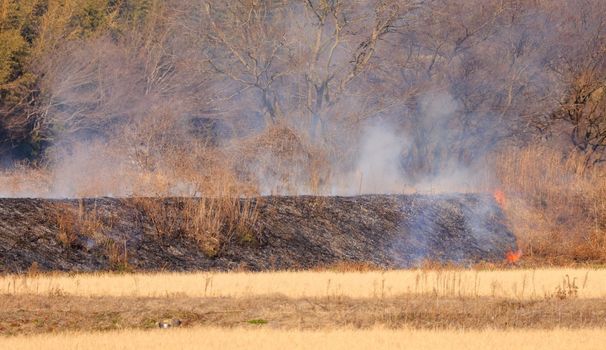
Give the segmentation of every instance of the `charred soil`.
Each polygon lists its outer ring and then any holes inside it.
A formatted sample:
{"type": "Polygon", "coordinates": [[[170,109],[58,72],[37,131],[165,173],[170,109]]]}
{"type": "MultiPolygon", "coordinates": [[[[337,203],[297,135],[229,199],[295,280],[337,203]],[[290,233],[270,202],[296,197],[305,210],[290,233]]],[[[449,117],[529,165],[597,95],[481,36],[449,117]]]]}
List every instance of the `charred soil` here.
{"type": "Polygon", "coordinates": [[[27,199],[0,199],[0,273],[19,273],[34,269],[43,271],[154,270],[268,270],[313,268],[346,262],[369,264],[381,268],[399,268],[413,266],[427,260],[465,265],[485,261],[503,261],[508,251],[516,250],[516,241],[499,206],[491,196],[478,194],[416,195],[374,195],[350,197],[325,197],[307,196],[285,197],[264,197],[236,200],[248,203],[236,207],[254,209],[254,218],[243,233],[238,224],[229,229],[223,224],[217,225],[221,244],[210,252],[200,248],[200,241],[187,232],[187,225],[183,225],[185,206],[200,199],[171,198],[167,199],[134,199],[106,198],[71,200],[27,199]],[[150,212],[150,203],[161,217],[150,212]]]}

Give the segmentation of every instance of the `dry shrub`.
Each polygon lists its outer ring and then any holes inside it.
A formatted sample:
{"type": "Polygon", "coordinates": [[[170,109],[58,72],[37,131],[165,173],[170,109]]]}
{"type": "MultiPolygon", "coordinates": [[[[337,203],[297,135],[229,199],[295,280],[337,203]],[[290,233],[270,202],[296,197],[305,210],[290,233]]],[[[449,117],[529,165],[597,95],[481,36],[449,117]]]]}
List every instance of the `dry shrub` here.
{"type": "Polygon", "coordinates": [[[565,154],[546,147],[535,146],[522,149],[513,149],[496,156],[496,166],[497,174],[507,198],[504,204],[504,208],[523,251],[527,262],[535,261],[545,264],[553,263],[606,262],[606,173],[603,168],[595,167],[586,169],[583,155],[573,153],[565,154]]]}
{"type": "Polygon", "coordinates": [[[78,238],[78,233],[76,228],[77,218],[72,207],[66,204],[58,204],[55,209],[55,218],[58,230],[57,235],[57,239],[67,248],[71,247],[78,238]]]}
{"type": "Polygon", "coordinates": [[[126,243],[120,244],[111,239],[105,239],[103,243],[107,258],[108,258],[109,264],[112,270],[117,271],[127,272],[132,270],[128,262],[128,253],[126,243]]]}
{"type": "Polygon", "coordinates": [[[241,141],[234,146],[234,172],[241,181],[256,185],[260,193],[267,194],[286,195],[307,194],[311,193],[318,194],[322,192],[330,177],[330,163],[327,157],[326,150],[314,144],[291,127],[283,125],[277,125],[268,128],[262,133],[241,141]]]}
{"type": "Polygon", "coordinates": [[[102,216],[97,209],[96,203],[90,208],[86,208],[84,200],[80,199],[77,208],[68,203],[56,203],[54,209],[54,214],[58,231],[57,238],[65,248],[70,248],[77,244],[79,237],[87,237],[95,241],[102,249],[103,254],[106,256],[112,269],[120,271],[128,271],[130,268],[128,262],[128,256],[126,247],[126,243],[122,244],[116,243],[107,233],[112,230],[114,216],[102,216]]]}
{"type": "Polygon", "coordinates": [[[256,203],[248,199],[243,199],[232,197],[220,197],[216,198],[205,198],[198,200],[188,200],[184,213],[185,215],[185,231],[187,235],[196,240],[200,247],[207,255],[214,256],[218,255],[225,246],[225,244],[231,241],[235,236],[242,243],[253,243],[256,239],[253,228],[257,221],[258,217],[258,213],[256,203]]]}
{"type": "Polygon", "coordinates": [[[258,195],[257,187],[243,176],[239,176],[233,165],[238,161],[227,150],[209,146],[203,143],[194,142],[174,147],[167,145],[160,150],[161,158],[148,157],[142,172],[138,174],[139,186],[133,188],[134,199],[130,200],[150,224],[159,238],[186,237],[194,240],[207,256],[218,256],[227,243],[236,238],[243,243],[252,243],[257,239],[252,229],[257,220],[256,201],[246,199],[258,195]]]}
{"type": "Polygon", "coordinates": [[[258,220],[257,200],[226,195],[222,196],[199,198],[178,198],[174,199],[140,198],[134,199],[135,204],[152,225],[159,238],[169,238],[179,236],[186,237],[194,240],[205,254],[212,257],[219,255],[229,242],[237,238],[240,244],[252,244],[256,242],[256,236],[254,228],[258,220]]]}
{"type": "Polygon", "coordinates": [[[154,198],[146,197],[133,199],[134,203],[150,222],[158,236],[166,238],[177,236],[182,236],[190,238],[196,241],[202,251],[209,256],[218,256],[226,245],[236,237],[242,243],[252,243],[256,241],[253,227],[257,221],[257,213],[256,200],[248,199],[250,195],[256,193],[252,187],[237,180],[233,173],[228,167],[229,162],[225,160],[221,161],[217,153],[207,152],[202,155],[190,155],[179,154],[174,160],[173,174],[188,185],[191,195],[186,197],[170,198],[170,194],[165,194],[160,198],[154,198]],[[212,164],[204,169],[198,169],[192,158],[196,159],[203,155],[208,161],[203,164],[212,164]]]}
{"type": "Polygon", "coordinates": [[[180,232],[181,226],[181,220],[179,207],[173,203],[171,203],[167,200],[145,197],[140,198],[134,198],[132,201],[137,208],[144,214],[146,218],[151,224],[155,232],[158,237],[171,237],[176,235],[180,232]]]}
{"type": "Polygon", "coordinates": [[[49,161],[44,167],[32,168],[25,165],[0,175],[0,196],[29,197],[90,198],[103,196],[138,197],[177,197],[255,196],[259,194],[316,194],[325,193],[332,175],[328,152],[324,146],[315,144],[292,128],[282,125],[273,126],[260,133],[240,139],[234,139],[221,147],[185,136],[181,139],[174,135],[175,131],[164,125],[153,124],[154,128],[143,128],[139,134],[121,136],[112,141],[87,144],[74,144],[64,150],[58,147],[48,154],[49,161]],[[127,136],[132,136],[137,142],[128,143],[127,136]]]}
{"type": "Polygon", "coordinates": [[[85,236],[96,239],[105,237],[105,230],[111,230],[111,222],[109,223],[105,222],[99,213],[97,209],[96,202],[93,204],[93,208],[89,209],[85,209],[84,201],[80,198],[78,208],[78,218],[77,222],[80,233],[85,236]]]}
{"type": "Polygon", "coordinates": [[[137,161],[130,168],[128,173],[121,174],[121,178],[134,179],[133,185],[126,195],[134,197],[148,196],[153,197],[213,197],[229,195],[238,196],[254,196],[258,194],[256,184],[238,175],[234,165],[239,161],[227,150],[210,146],[202,142],[191,141],[181,145],[164,145],[157,152],[156,157],[147,157],[144,163],[137,161]]]}

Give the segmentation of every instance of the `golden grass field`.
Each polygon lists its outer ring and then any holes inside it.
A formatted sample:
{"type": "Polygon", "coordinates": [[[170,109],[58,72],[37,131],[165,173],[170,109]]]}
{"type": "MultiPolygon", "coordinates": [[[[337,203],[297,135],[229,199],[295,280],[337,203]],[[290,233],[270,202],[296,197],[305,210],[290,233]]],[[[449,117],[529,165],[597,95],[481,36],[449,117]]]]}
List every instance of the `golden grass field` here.
{"type": "Polygon", "coordinates": [[[68,349],[86,350],[91,349],[140,349],[153,350],[182,349],[375,349],[466,349],[471,350],[502,349],[568,350],[577,349],[592,350],[604,349],[606,331],[601,329],[567,330],[566,329],[497,331],[493,330],[463,331],[451,330],[441,331],[404,329],[400,330],[374,329],[369,330],[337,329],[313,331],[258,329],[193,328],[150,331],[133,331],[129,330],[106,333],[70,333],[43,335],[27,337],[0,338],[0,348],[13,350],[68,349]]]}
{"type": "Polygon", "coordinates": [[[290,298],[318,298],[335,296],[357,298],[393,297],[403,295],[429,295],[451,297],[488,297],[526,299],[540,299],[564,293],[580,298],[606,298],[606,269],[572,268],[552,268],[531,270],[520,269],[498,270],[410,270],[347,272],[322,271],[278,272],[183,273],[89,274],[61,274],[30,276],[24,275],[9,275],[0,277],[0,294],[11,295],[69,295],[73,296],[152,297],[174,296],[195,297],[249,297],[271,295],[279,295],[290,298]]]}
{"type": "Polygon", "coordinates": [[[408,349],[604,349],[606,338],[606,269],[590,268],[550,268],[532,270],[526,269],[469,270],[457,269],[338,272],[333,271],[196,273],[58,274],[5,275],[0,277],[0,349],[187,349],[191,348],[218,349],[309,349],[313,348],[352,349],[388,348],[408,349]],[[159,329],[157,322],[167,318],[183,320],[180,328],[159,329]]]}

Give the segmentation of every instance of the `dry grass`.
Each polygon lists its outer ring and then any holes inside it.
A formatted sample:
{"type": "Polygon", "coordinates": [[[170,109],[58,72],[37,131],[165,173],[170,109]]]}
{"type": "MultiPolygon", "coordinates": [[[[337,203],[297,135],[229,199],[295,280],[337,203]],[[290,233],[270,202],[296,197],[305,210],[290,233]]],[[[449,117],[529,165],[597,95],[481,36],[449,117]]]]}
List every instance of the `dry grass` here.
{"type": "Polygon", "coordinates": [[[497,174],[507,198],[504,204],[504,209],[523,250],[528,264],[566,264],[583,262],[602,263],[606,261],[606,172],[604,168],[595,167],[590,169],[584,168],[585,158],[581,155],[569,154],[565,156],[561,153],[545,147],[530,147],[520,150],[511,150],[497,157],[497,174]]]}
{"type": "Polygon", "coordinates": [[[371,330],[337,329],[314,331],[292,331],[265,329],[240,329],[197,328],[191,329],[144,331],[127,330],[108,333],[66,333],[24,337],[0,338],[0,348],[19,350],[41,349],[147,349],[183,349],[187,348],[210,349],[327,349],[363,349],[382,348],[405,349],[467,349],[471,350],[502,349],[547,349],[551,350],[566,349],[603,349],[606,331],[599,329],[572,330],[560,329],[547,331],[535,330],[498,331],[494,330],[468,331],[451,330],[447,331],[415,330],[389,330],[380,328],[371,330]]]}
{"type": "Polygon", "coordinates": [[[50,194],[52,179],[52,174],[48,169],[36,167],[32,167],[25,164],[21,164],[12,169],[0,171],[0,197],[44,197],[50,194]]]}
{"type": "Polygon", "coordinates": [[[42,296],[23,295],[0,298],[0,335],[12,335],[35,334],[62,331],[89,331],[157,328],[159,321],[166,319],[180,319],[183,327],[224,327],[229,328],[250,326],[250,320],[260,320],[272,329],[329,329],[349,327],[368,329],[379,326],[394,329],[410,328],[421,329],[523,329],[585,328],[606,327],[606,299],[569,299],[517,300],[494,298],[457,298],[425,296],[406,296],[395,298],[356,299],[335,297],[317,298],[289,298],[277,296],[268,296],[245,298],[194,298],[179,296],[149,298],[131,297],[106,297],[42,296]]]}
{"type": "MultiPolygon", "coordinates": [[[[257,194],[254,187],[237,179],[231,167],[232,159],[223,152],[203,144],[195,143],[184,149],[170,145],[164,145],[161,159],[156,159],[146,152],[137,155],[135,164],[126,170],[113,170],[125,178],[135,179],[132,184],[113,183],[113,189],[124,187],[128,188],[127,192],[122,194],[132,198],[128,200],[144,213],[151,223],[159,237],[166,238],[182,235],[194,239],[202,251],[207,255],[213,257],[218,255],[227,243],[236,238],[242,242],[251,243],[257,240],[252,227],[257,223],[256,204],[246,199],[257,194]],[[176,205],[172,205],[169,201],[176,201],[176,205]],[[167,200],[176,196],[180,198],[167,200]]],[[[87,195],[98,196],[108,192],[108,188],[99,186],[88,191],[87,195]]]]}
{"type": "Polygon", "coordinates": [[[258,219],[257,202],[231,195],[206,198],[182,198],[173,200],[153,198],[135,198],[130,201],[148,217],[158,237],[169,238],[180,235],[188,236],[194,240],[205,254],[212,257],[219,255],[226,244],[234,239],[238,239],[242,243],[252,243],[256,241],[256,235],[254,229],[258,219]],[[177,201],[176,205],[170,201],[177,201]]]}
{"type": "Polygon", "coordinates": [[[58,240],[67,247],[71,246],[76,239],[80,235],[96,239],[102,241],[106,239],[106,231],[112,229],[114,217],[111,214],[104,217],[97,211],[96,204],[89,208],[85,208],[84,201],[79,199],[77,208],[67,203],[56,203],[54,206],[54,217],[58,232],[58,240]]]}
{"type": "Polygon", "coordinates": [[[96,204],[89,208],[84,205],[84,201],[81,199],[76,207],[66,203],[59,202],[54,204],[54,223],[57,228],[57,238],[65,248],[71,248],[77,241],[79,237],[88,237],[100,243],[103,248],[103,253],[107,258],[113,270],[129,270],[127,250],[124,242],[116,242],[106,233],[112,230],[116,218],[114,213],[105,213],[102,215],[97,209],[96,204]]]}
{"type": "Polygon", "coordinates": [[[256,203],[238,198],[230,197],[223,197],[219,198],[202,199],[198,201],[188,200],[185,209],[185,232],[196,240],[202,249],[207,255],[214,256],[218,255],[227,242],[236,237],[242,242],[252,242],[256,239],[253,228],[257,221],[258,213],[256,209],[256,203]]]}
{"type": "Polygon", "coordinates": [[[75,216],[71,207],[67,205],[57,205],[55,213],[55,219],[57,226],[58,231],[57,236],[58,240],[67,248],[73,244],[77,238],[78,233],[75,227],[77,222],[75,216]]]}
{"type": "Polygon", "coordinates": [[[342,273],[334,272],[282,272],[250,273],[246,272],[214,273],[105,274],[17,276],[11,275],[0,277],[0,293],[7,295],[47,295],[152,297],[177,295],[193,297],[250,297],[268,295],[280,295],[291,298],[318,297],[382,298],[406,295],[430,295],[442,297],[488,297],[511,298],[519,300],[574,297],[583,298],[606,298],[606,269],[554,269],[533,270],[494,270],[490,271],[470,270],[418,270],[380,271],[342,273]]]}

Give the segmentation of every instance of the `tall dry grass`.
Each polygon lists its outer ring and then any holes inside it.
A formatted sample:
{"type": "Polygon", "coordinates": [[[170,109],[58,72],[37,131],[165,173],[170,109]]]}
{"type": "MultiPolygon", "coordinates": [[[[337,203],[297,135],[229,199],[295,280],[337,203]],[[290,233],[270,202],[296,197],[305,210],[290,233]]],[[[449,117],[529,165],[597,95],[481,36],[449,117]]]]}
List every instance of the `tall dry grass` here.
{"type": "MultiPolygon", "coordinates": [[[[67,250],[77,243],[79,238],[84,237],[95,240],[102,248],[102,252],[109,262],[112,269],[117,270],[129,270],[128,259],[128,254],[125,242],[117,242],[107,234],[113,229],[113,226],[117,216],[113,213],[101,213],[97,210],[96,203],[91,207],[86,207],[83,200],[79,199],[77,207],[67,202],[58,202],[54,203],[51,218],[51,225],[55,226],[58,240],[67,250]]],[[[37,265],[34,265],[33,271],[37,270],[37,265]]]]}
{"type": "Polygon", "coordinates": [[[185,236],[194,240],[202,251],[208,256],[214,257],[220,255],[225,246],[236,238],[239,243],[250,244],[255,243],[257,239],[255,227],[258,220],[257,204],[260,199],[243,198],[229,195],[215,197],[201,198],[190,197],[170,199],[143,197],[130,200],[144,215],[151,223],[158,237],[168,239],[177,236],[185,236]]]}
{"type": "Polygon", "coordinates": [[[69,275],[9,275],[0,277],[0,295],[69,295],[89,297],[107,296],[118,297],[126,296],[137,297],[185,296],[194,297],[240,297],[244,298],[271,295],[280,295],[291,298],[316,298],[335,297],[368,298],[374,299],[412,295],[471,298],[492,297],[525,300],[533,300],[547,298],[606,298],[606,269],[543,269],[532,270],[411,270],[356,272],[343,273],[331,272],[278,272],[256,273],[237,272],[223,273],[160,273],[69,275]]]}
{"type": "Polygon", "coordinates": [[[351,329],[291,330],[268,329],[262,326],[249,326],[245,328],[228,329],[216,328],[202,328],[147,331],[127,330],[103,333],[99,332],[83,333],[66,333],[0,338],[0,348],[17,350],[48,349],[146,349],[150,350],[183,349],[356,349],[437,349],[444,350],[455,349],[484,350],[497,349],[570,350],[574,349],[593,350],[603,349],[606,331],[602,329],[585,329],[577,330],[563,329],[541,330],[423,330],[401,329],[393,330],[381,328],[367,330],[351,329]]]}
{"type": "Polygon", "coordinates": [[[506,195],[504,209],[528,262],[532,261],[544,263],[606,263],[606,168],[600,167],[586,168],[584,155],[573,153],[563,153],[548,147],[534,146],[521,149],[514,149],[500,153],[496,160],[496,173],[506,195]]]}
{"type": "Polygon", "coordinates": [[[154,197],[135,197],[131,201],[151,222],[158,236],[165,238],[181,235],[192,238],[206,255],[214,257],[220,255],[224,247],[236,238],[240,243],[254,243],[256,239],[256,232],[254,228],[258,220],[257,204],[260,199],[249,198],[257,194],[254,187],[239,180],[227,166],[228,162],[219,160],[217,153],[201,150],[197,151],[203,153],[193,157],[177,152],[172,159],[172,178],[176,179],[188,189],[185,193],[177,198],[167,199],[174,196],[170,189],[155,189],[158,194],[154,197]],[[194,160],[201,156],[207,160],[205,170],[199,169],[200,165],[194,160]]]}

